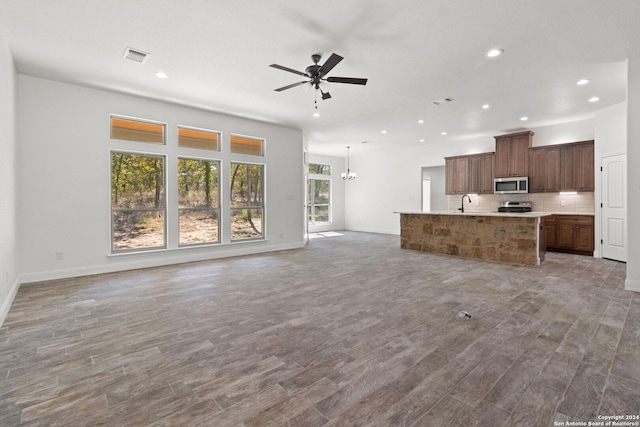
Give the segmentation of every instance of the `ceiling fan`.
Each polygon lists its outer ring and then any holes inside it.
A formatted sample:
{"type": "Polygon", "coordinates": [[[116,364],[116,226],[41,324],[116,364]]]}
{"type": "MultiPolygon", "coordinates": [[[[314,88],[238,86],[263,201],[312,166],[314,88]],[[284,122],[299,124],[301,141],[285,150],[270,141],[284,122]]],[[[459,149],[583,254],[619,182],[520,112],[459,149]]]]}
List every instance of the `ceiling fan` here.
{"type": "Polygon", "coordinates": [[[323,65],[318,65],[321,58],[321,54],[315,54],[310,57],[314,64],[307,67],[304,72],[299,71],[276,64],[271,64],[270,67],[282,70],[303,76],[309,79],[288,85],[274,90],[280,92],[298,86],[305,84],[311,84],[315,89],[320,91],[323,100],[331,98],[330,92],[324,92],[320,87],[320,83],[324,81],[334,83],[341,83],[362,85],[366,85],[368,79],[364,78],[336,77],[325,77],[339,62],[343,60],[342,56],[332,53],[323,65]]]}

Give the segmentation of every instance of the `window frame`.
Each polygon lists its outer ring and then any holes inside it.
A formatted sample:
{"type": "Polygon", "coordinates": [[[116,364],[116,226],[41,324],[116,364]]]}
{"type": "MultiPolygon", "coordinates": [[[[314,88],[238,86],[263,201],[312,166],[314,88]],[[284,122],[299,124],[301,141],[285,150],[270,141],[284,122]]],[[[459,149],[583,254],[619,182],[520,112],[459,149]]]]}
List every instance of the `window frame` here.
{"type": "Polygon", "coordinates": [[[167,201],[168,197],[167,162],[167,154],[152,152],[147,152],[139,150],[126,150],[113,148],[109,150],[109,187],[110,225],[110,253],[114,255],[145,252],[161,250],[166,250],[168,247],[168,205],[167,201]],[[122,154],[161,158],[163,162],[163,184],[164,202],[162,208],[114,208],[112,195],[113,183],[113,154],[122,154]],[[163,237],[163,244],[160,246],[155,246],[139,248],[122,249],[120,250],[115,249],[114,230],[114,212],[163,212],[163,225],[162,229],[163,237]]]}
{"type": "Polygon", "coordinates": [[[264,138],[253,136],[236,133],[229,133],[229,148],[228,152],[232,155],[239,155],[256,157],[265,158],[266,156],[266,144],[267,146],[266,138],[264,138]],[[257,140],[261,141],[261,154],[258,155],[256,154],[245,153],[233,151],[233,145],[231,141],[233,137],[248,139],[257,140]]]}
{"type": "MultiPolygon", "coordinates": [[[[211,245],[218,245],[222,243],[222,187],[222,161],[219,159],[209,158],[197,156],[186,156],[177,154],[176,159],[176,172],[179,173],[179,163],[181,159],[187,160],[206,161],[217,163],[218,181],[218,187],[217,208],[181,208],[180,205],[179,175],[178,174],[176,177],[177,191],[176,195],[177,207],[177,220],[178,224],[177,231],[177,238],[178,248],[184,248],[211,245]],[[181,240],[180,215],[182,211],[217,211],[218,215],[218,240],[198,243],[184,244],[179,243],[181,240]]],[[[179,147],[183,149],[188,147],[179,147]]]]}
{"type": "Polygon", "coordinates": [[[213,153],[220,153],[222,150],[223,133],[220,131],[198,127],[178,124],[176,127],[176,147],[181,150],[181,149],[196,150],[200,150],[213,153]],[[207,148],[200,148],[184,146],[180,146],[180,129],[188,130],[207,133],[216,134],[218,135],[217,144],[218,146],[216,150],[207,148]]]}
{"type": "Polygon", "coordinates": [[[250,162],[239,160],[229,160],[228,162],[229,166],[228,187],[229,194],[227,199],[229,204],[228,208],[229,216],[228,227],[229,225],[229,237],[231,243],[239,243],[244,242],[266,240],[267,235],[266,230],[266,215],[267,211],[266,207],[267,203],[266,196],[266,187],[267,179],[266,177],[267,167],[266,163],[250,162]],[[233,206],[232,198],[231,179],[231,175],[233,168],[233,164],[238,164],[256,166],[262,167],[262,206],[233,206]],[[261,224],[261,236],[239,239],[233,239],[233,229],[232,225],[234,216],[233,214],[234,210],[248,210],[251,209],[262,209],[261,224]]]}
{"type": "Polygon", "coordinates": [[[116,114],[109,114],[109,138],[110,140],[131,142],[135,143],[150,144],[153,146],[167,146],[167,123],[159,121],[152,120],[134,117],[116,114]],[[144,123],[152,125],[158,125],[162,127],[162,142],[144,141],[132,139],[127,139],[117,138],[113,137],[113,119],[117,119],[129,121],[133,122],[144,123]]]}
{"type": "Polygon", "coordinates": [[[308,172],[310,175],[325,176],[330,176],[332,175],[331,170],[331,164],[327,164],[310,162],[308,165],[308,172]],[[311,169],[312,165],[323,166],[327,166],[328,168],[326,172],[328,173],[319,173],[315,171],[311,171],[311,169]]]}
{"type": "MultiPolygon", "coordinates": [[[[328,225],[332,225],[332,204],[333,180],[329,178],[316,178],[310,176],[307,181],[308,182],[307,186],[308,196],[307,204],[308,205],[307,218],[309,225],[319,226],[328,225]],[[316,204],[314,198],[315,197],[311,197],[311,181],[328,181],[329,187],[329,203],[325,204],[316,204]],[[315,220],[315,206],[328,206],[328,221],[326,222],[317,223],[315,220]]],[[[313,174],[314,176],[321,177],[325,177],[328,175],[313,174]]]]}

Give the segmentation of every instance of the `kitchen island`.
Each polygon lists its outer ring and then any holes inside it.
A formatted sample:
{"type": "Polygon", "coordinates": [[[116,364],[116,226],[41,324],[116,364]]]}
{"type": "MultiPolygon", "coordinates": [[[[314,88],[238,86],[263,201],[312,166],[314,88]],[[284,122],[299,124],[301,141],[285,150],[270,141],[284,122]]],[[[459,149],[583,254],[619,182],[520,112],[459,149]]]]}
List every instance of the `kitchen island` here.
{"type": "Polygon", "coordinates": [[[465,257],[535,266],[539,265],[544,259],[545,248],[544,235],[541,231],[544,224],[544,218],[549,213],[537,212],[520,213],[460,212],[444,211],[446,212],[400,212],[401,230],[401,248],[465,257]]]}

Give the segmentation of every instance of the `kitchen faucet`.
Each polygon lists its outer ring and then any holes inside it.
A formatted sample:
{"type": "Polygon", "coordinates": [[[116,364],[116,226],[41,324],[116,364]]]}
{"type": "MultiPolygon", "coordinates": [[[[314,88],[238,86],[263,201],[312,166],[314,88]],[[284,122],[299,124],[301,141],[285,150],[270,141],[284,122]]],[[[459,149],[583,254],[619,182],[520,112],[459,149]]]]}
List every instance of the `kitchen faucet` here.
{"type": "Polygon", "coordinates": [[[464,213],[464,199],[466,196],[470,204],[471,202],[471,201],[470,197],[466,194],[462,196],[461,204],[461,208],[457,209],[461,211],[461,213],[464,213]]]}

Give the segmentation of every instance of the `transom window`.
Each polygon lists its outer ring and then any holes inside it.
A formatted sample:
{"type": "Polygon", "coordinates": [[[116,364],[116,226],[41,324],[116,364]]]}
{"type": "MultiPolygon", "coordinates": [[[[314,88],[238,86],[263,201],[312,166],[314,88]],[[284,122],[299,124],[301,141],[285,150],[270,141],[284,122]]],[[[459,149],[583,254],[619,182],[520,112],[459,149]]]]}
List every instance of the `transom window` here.
{"type": "Polygon", "coordinates": [[[218,132],[192,128],[182,127],[178,127],[178,146],[183,147],[200,149],[216,151],[220,151],[220,133],[218,132]]]}
{"type": "Polygon", "coordinates": [[[264,139],[235,135],[230,135],[230,151],[231,153],[252,155],[257,156],[264,156],[264,139]]]}
{"type": "Polygon", "coordinates": [[[327,175],[331,175],[331,166],[326,164],[322,164],[310,163],[309,166],[309,173],[314,174],[327,175]]]}
{"type": "Polygon", "coordinates": [[[115,116],[111,116],[111,139],[116,139],[159,144],[165,144],[165,125],[160,123],[138,120],[115,116]]]}

